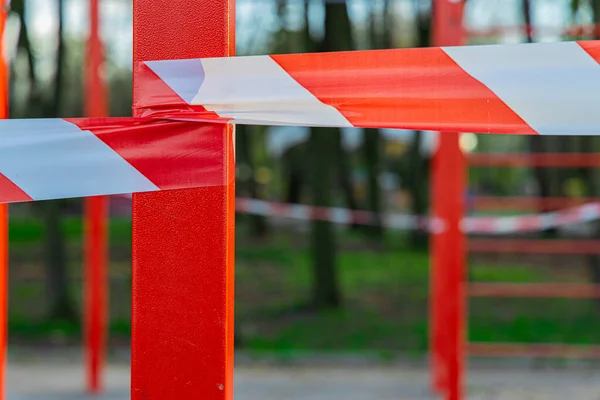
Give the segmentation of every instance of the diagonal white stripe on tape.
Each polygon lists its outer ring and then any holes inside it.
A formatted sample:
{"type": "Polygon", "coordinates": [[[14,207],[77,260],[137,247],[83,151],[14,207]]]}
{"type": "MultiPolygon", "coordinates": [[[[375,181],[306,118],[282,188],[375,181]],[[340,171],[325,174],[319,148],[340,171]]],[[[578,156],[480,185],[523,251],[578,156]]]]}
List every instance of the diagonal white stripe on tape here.
{"type": "Polygon", "coordinates": [[[93,195],[126,193],[159,190],[156,186],[109,147],[89,131],[83,131],[73,124],[61,119],[32,119],[30,120],[6,120],[1,122],[0,141],[0,172],[7,177],[35,200],[89,196],[93,195]]]}
{"type": "Polygon", "coordinates": [[[176,93],[186,102],[190,103],[196,95],[204,80],[204,72],[201,59],[186,59],[182,60],[154,61],[148,61],[145,64],[176,93]]]}
{"type": "Polygon", "coordinates": [[[600,133],[600,114],[596,108],[600,98],[600,66],[577,43],[553,43],[546,44],[456,47],[448,47],[442,48],[459,66],[490,89],[533,128],[540,134],[553,135],[596,135],[600,133]]]}
{"type": "Polygon", "coordinates": [[[207,110],[216,112],[220,117],[236,119],[240,122],[270,124],[328,126],[353,127],[351,123],[335,108],[323,103],[296,81],[269,56],[240,57],[203,59],[204,81],[191,104],[204,106],[207,110]]]}

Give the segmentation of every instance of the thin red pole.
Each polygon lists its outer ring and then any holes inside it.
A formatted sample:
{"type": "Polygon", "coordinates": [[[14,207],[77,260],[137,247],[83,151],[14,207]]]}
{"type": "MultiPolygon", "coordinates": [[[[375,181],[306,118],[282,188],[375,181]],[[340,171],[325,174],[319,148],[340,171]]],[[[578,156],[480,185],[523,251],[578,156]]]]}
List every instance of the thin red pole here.
{"type": "MultiPolygon", "coordinates": [[[[223,127],[225,159],[224,185],[219,186],[133,195],[133,257],[131,398],[135,400],[233,399],[234,224],[235,214],[233,131],[228,127],[223,127]]],[[[233,0],[133,0],[134,61],[229,56],[235,53],[235,20],[233,0]]],[[[144,75],[134,73],[134,102],[139,89],[144,86],[144,75]]]]}
{"type": "MultiPolygon", "coordinates": [[[[433,354],[432,367],[434,388],[450,400],[459,400],[463,398],[463,389],[465,302],[464,298],[465,240],[460,228],[460,224],[464,214],[466,160],[460,148],[458,133],[441,133],[439,137],[439,147],[434,157],[432,182],[432,213],[444,223],[432,237],[433,260],[432,265],[432,348],[433,354]]],[[[464,3],[460,0],[436,0],[433,9],[433,45],[438,46],[450,46],[462,44],[464,35],[463,28],[463,15],[464,3]]]]}
{"type": "MultiPolygon", "coordinates": [[[[0,322],[0,400],[5,400],[5,386],[7,355],[7,350],[8,334],[7,330],[8,320],[8,253],[9,249],[8,236],[8,207],[5,203],[0,206],[0,322]]],[[[7,10],[2,8],[6,2],[0,1],[0,119],[4,119],[8,118],[8,68],[3,57],[3,39],[7,14],[7,10]]]]}
{"type": "MultiPolygon", "coordinates": [[[[87,389],[89,393],[96,394],[101,392],[103,388],[102,376],[105,356],[108,306],[107,285],[107,238],[108,234],[107,223],[108,205],[106,197],[93,197],[85,199],[85,246],[84,321],[85,325],[84,329],[85,357],[87,389]]],[[[88,53],[86,59],[86,115],[99,117],[108,115],[107,109],[106,88],[102,77],[103,51],[99,31],[99,0],[90,0],[90,31],[87,46],[88,53]]]]}

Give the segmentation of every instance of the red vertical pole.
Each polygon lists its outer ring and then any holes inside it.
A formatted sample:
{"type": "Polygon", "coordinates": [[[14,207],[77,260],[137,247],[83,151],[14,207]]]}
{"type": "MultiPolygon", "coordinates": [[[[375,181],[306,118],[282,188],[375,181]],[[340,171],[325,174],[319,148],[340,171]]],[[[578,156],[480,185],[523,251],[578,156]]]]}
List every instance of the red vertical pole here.
{"type": "MultiPolygon", "coordinates": [[[[459,133],[441,133],[439,146],[434,158],[432,180],[432,205],[433,215],[444,223],[432,237],[433,260],[432,265],[432,328],[433,376],[435,389],[442,393],[446,399],[458,400],[463,398],[463,383],[465,320],[464,280],[465,262],[465,241],[460,226],[464,214],[466,161],[459,145],[459,133]]],[[[436,0],[433,9],[433,42],[435,46],[446,46],[461,45],[463,41],[463,20],[464,2],[460,0],[436,0]]]]}
{"type": "MultiPolygon", "coordinates": [[[[85,361],[87,388],[88,392],[94,394],[102,391],[102,372],[105,354],[107,323],[107,235],[107,216],[108,206],[106,197],[92,197],[85,199],[85,241],[84,324],[85,361]]],[[[98,117],[107,116],[107,109],[106,88],[102,77],[103,51],[99,31],[99,0],[89,0],[90,30],[87,45],[87,50],[85,74],[86,86],[86,115],[98,117]]]]}
{"type": "MultiPolygon", "coordinates": [[[[5,203],[0,206],[0,400],[5,399],[6,356],[8,336],[7,334],[8,314],[8,250],[9,246],[8,241],[8,207],[5,203]]],[[[5,1],[0,0],[0,119],[4,119],[8,118],[8,69],[3,56],[3,41],[4,31],[7,14],[4,8],[5,1]]]]}
{"type": "MultiPolygon", "coordinates": [[[[226,157],[223,186],[133,195],[133,275],[131,396],[133,400],[233,399],[234,211],[234,156],[232,127],[222,127],[226,157]]],[[[235,17],[233,0],[134,0],[134,61],[227,56],[235,53],[235,17]]],[[[134,100],[140,87],[144,86],[143,75],[134,76],[134,100]]]]}

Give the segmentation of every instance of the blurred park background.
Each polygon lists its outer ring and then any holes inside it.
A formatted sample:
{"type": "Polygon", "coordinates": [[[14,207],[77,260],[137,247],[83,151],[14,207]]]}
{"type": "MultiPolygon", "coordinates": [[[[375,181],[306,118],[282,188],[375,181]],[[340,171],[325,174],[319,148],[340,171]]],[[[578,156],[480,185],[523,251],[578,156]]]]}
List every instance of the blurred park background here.
{"type": "MultiPolygon", "coordinates": [[[[236,288],[236,347],[252,357],[271,356],[284,360],[305,355],[364,354],[383,362],[399,359],[425,359],[428,346],[429,249],[427,233],[421,230],[390,230],[379,224],[360,226],[241,214],[237,215],[236,288]]],[[[285,127],[239,127],[237,131],[237,197],[370,211],[380,216],[386,213],[425,215],[429,212],[429,162],[436,145],[435,132],[285,127]]],[[[10,205],[10,260],[9,339],[12,346],[58,347],[81,344],[82,301],[82,199],[10,205]]],[[[424,0],[237,0],[237,41],[240,55],[430,46],[431,1],[424,0]]],[[[7,40],[11,62],[10,118],[69,117],[83,115],[83,62],[87,29],[87,2],[82,0],[12,0],[7,40]]],[[[600,344],[600,302],[595,299],[477,297],[469,299],[469,340],[475,342],[582,344],[600,344]]],[[[600,199],[598,173],[592,168],[521,167],[470,168],[466,197],[469,215],[512,215],[544,213],[600,199]]],[[[537,42],[595,38],[597,31],[573,32],[569,25],[600,23],[600,0],[467,0],[465,25],[473,32],[469,44],[537,42]],[[523,24],[538,26],[539,30],[514,29],[523,24]]],[[[469,280],[473,282],[530,283],[551,282],[600,283],[600,256],[593,254],[511,254],[510,248],[504,255],[491,251],[469,255],[469,280]]],[[[110,347],[128,346],[131,306],[131,201],[126,197],[112,197],[111,202],[110,239],[110,347]]],[[[101,0],[101,12],[111,116],[126,116],[131,114],[131,77],[132,17],[130,0],[101,0]]],[[[465,153],[588,153],[600,151],[599,138],[494,136],[465,133],[460,142],[465,153]]],[[[594,221],[522,236],[528,239],[552,240],[558,238],[595,239],[600,233],[594,221]]]]}

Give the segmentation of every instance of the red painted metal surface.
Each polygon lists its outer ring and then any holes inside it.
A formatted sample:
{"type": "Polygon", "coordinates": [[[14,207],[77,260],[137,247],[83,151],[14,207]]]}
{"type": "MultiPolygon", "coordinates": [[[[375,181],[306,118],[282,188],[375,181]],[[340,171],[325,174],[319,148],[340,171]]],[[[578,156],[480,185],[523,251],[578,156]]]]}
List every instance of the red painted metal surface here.
{"type": "Polygon", "coordinates": [[[600,285],[583,283],[534,283],[530,284],[514,283],[487,283],[479,282],[470,284],[468,290],[470,297],[477,297],[516,298],[558,298],[581,299],[589,299],[600,298],[600,285]]]}
{"type": "Polygon", "coordinates": [[[554,254],[589,255],[600,254],[600,241],[587,239],[581,240],[558,239],[554,240],[530,239],[495,238],[491,239],[482,238],[480,239],[470,239],[468,242],[468,250],[473,253],[506,254],[554,254]]]}
{"type": "MultiPolygon", "coordinates": [[[[226,156],[224,163],[223,185],[190,190],[178,190],[133,196],[133,274],[131,395],[134,400],[226,399],[233,399],[234,211],[234,169],[233,134],[224,126],[223,133],[226,156]]],[[[225,56],[234,54],[234,0],[134,0],[134,61],[166,59],[225,56]]],[[[144,83],[142,77],[134,76],[134,100],[144,83]]]]}
{"type": "Polygon", "coordinates": [[[526,211],[545,212],[582,205],[587,203],[600,202],[600,198],[590,198],[582,197],[578,198],[572,197],[516,197],[508,196],[504,197],[482,196],[478,196],[473,199],[472,206],[474,210],[481,211],[488,211],[492,210],[499,211],[506,211],[511,210],[526,211]]]}
{"type": "Polygon", "coordinates": [[[535,35],[543,34],[544,35],[556,35],[568,37],[597,37],[600,32],[600,25],[592,24],[578,24],[580,25],[556,26],[542,26],[524,25],[502,26],[496,26],[484,28],[475,28],[467,30],[467,36],[471,38],[491,38],[509,34],[520,34],[524,35],[528,33],[535,35]]]}
{"type": "MultiPolygon", "coordinates": [[[[9,246],[8,239],[8,205],[2,204],[0,207],[0,400],[5,399],[6,356],[7,345],[8,301],[8,250],[9,246]]],[[[8,118],[8,68],[3,57],[3,37],[6,18],[6,14],[2,8],[2,3],[0,3],[0,119],[4,119],[8,118]]]]}
{"type": "Polygon", "coordinates": [[[516,343],[469,343],[468,350],[470,355],[476,357],[496,357],[519,358],[537,358],[550,359],[554,358],[569,359],[600,359],[600,346],[569,345],[563,344],[538,344],[516,343]]]}
{"type": "Polygon", "coordinates": [[[600,154],[596,153],[532,153],[528,154],[518,153],[471,153],[468,157],[469,166],[488,167],[552,167],[573,168],[600,167],[600,154]]]}
{"type": "MultiPolygon", "coordinates": [[[[102,376],[105,354],[107,323],[108,314],[107,307],[108,298],[107,291],[107,235],[108,198],[104,197],[91,197],[85,199],[85,243],[84,322],[84,333],[86,380],[87,391],[92,394],[101,392],[103,388],[102,376]]],[[[99,30],[99,0],[89,0],[90,31],[87,44],[87,53],[85,70],[86,86],[86,100],[85,107],[86,115],[92,117],[108,116],[106,86],[102,77],[103,59],[103,50],[99,30]]]]}
{"type": "MultiPolygon", "coordinates": [[[[463,382],[465,305],[463,289],[463,278],[465,266],[464,236],[460,228],[460,222],[464,214],[464,204],[466,161],[460,149],[458,132],[440,135],[439,147],[433,159],[432,206],[434,216],[444,220],[445,230],[432,235],[432,248],[433,254],[431,276],[432,293],[431,316],[431,329],[432,373],[434,389],[443,394],[446,399],[458,400],[463,398],[463,382]]],[[[451,46],[463,44],[463,3],[449,0],[435,0],[433,11],[433,46],[451,46]]]]}
{"type": "Polygon", "coordinates": [[[86,378],[87,390],[91,393],[100,393],[103,389],[103,373],[106,348],[107,323],[108,315],[107,304],[108,300],[107,253],[107,224],[108,204],[105,197],[92,197],[85,200],[85,228],[86,242],[85,265],[85,316],[85,324],[84,331],[86,378]]]}

